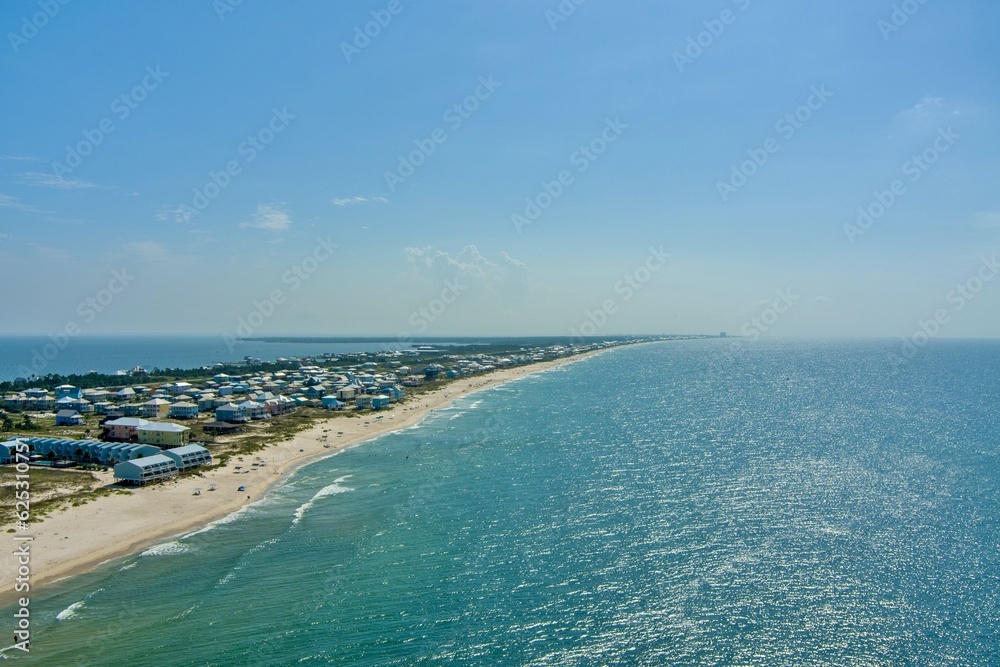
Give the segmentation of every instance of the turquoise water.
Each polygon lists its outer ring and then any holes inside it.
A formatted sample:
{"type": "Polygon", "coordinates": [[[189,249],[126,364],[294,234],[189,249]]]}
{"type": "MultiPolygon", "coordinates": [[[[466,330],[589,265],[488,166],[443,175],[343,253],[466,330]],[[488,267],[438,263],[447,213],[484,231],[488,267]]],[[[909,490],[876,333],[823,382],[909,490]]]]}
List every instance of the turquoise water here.
{"type": "MultiPolygon", "coordinates": [[[[886,359],[893,343],[768,343],[733,351],[725,341],[689,341],[621,349],[462,399],[414,429],[381,438],[302,469],[291,482],[257,504],[212,527],[61,584],[33,602],[32,655],[15,659],[26,665],[410,665],[1000,665],[1000,552],[998,430],[1000,344],[939,342],[898,370],[886,359]]],[[[6,628],[14,610],[0,610],[6,628]]]]}

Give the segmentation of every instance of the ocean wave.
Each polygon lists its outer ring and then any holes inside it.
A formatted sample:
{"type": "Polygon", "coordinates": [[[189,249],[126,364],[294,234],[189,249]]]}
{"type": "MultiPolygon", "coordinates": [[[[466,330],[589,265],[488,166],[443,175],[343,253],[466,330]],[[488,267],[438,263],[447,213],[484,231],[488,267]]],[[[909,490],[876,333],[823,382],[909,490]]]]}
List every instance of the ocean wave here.
{"type": "Polygon", "coordinates": [[[56,620],[61,621],[72,619],[78,614],[75,613],[85,605],[85,601],[80,601],[72,604],[68,607],[57,614],[56,620]]]}
{"type": "Polygon", "coordinates": [[[191,547],[175,540],[153,546],[140,554],[141,557],[156,556],[169,556],[186,554],[192,551],[191,547]]]}
{"type": "Polygon", "coordinates": [[[254,514],[258,509],[278,501],[281,494],[276,494],[272,492],[266,495],[262,498],[246,505],[223,517],[207,524],[203,527],[190,533],[184,534],[178,539],[183,540],[201,534],[208,532],[216,528],[236,521],[248,515],[254,514]]]}
{"type": "Polygon", "coordinates": [[[332,484],[325,487],[318,492],[308,501],[295,510],[294,514],[293,525],[299,523],[302,518],[309,509],[313,507],[316,501],[322,498],[333,495],[352,491],[353,489],[340,485],[353,475],[346,475],[339,478],[332,484]]]}

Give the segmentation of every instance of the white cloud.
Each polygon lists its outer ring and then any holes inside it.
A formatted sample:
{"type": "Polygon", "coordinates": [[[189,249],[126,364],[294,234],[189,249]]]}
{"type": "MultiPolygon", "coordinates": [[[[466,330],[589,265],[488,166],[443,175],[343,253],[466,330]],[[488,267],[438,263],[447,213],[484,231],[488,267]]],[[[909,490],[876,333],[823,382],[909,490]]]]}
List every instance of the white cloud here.
{"type": "Polygon", "coordinates": [[[526,264],[501,251],[499,262],[491,261],[481,253],[475,245],[467,245],[457,255],[453,256],[446,252],[427,247],[420,248],[410,247],[404,248],[409,263],[416,273],[441,280],[456,277],[465,277],[491,288],[510,282],[516,277],[520,279],[527,271],[526,264]]]}
{"type": "Polygon", "coordinates": [[[935,129],[939,126],[955,121],[965,113],[958,105],[951,103],[940,97],[928,96],[921,99],[913,106],[897,114],[895,121],[909,131],[923,131],[935,129]]]}
{"type": "Polygon", "coordinates": [[[181,207],[175,208],[162,208],[156,215],[156,220],[174,222],[180,224],[187,224],[193,219],[193,210],[189,208],[181,207]]]}
{"type": "Polygon", "coordinates": [[[39,163],[43,163],[46,161],[39,158],[28,156],[0,155],[0,161],[23,161],[39,163]]]}
{"type": "Polygon", "coordinates": [[[104,187],[97,184],[85,181],[73,179],[61,178],[49,173],[35,172],[26,172],[18,175],[18,184],[32,186],[67,190],[82,189],[91,189],[104,187]]]}
{"type": "Polygon", "coordinates": [[[32,205],[24,203],[15,197],[8,195],[0,194],[0,207],[12,209],[27,213],[43,213],[45,212],[32,205]]]}
{"type": "Polygon", "coordinates": [[[282,231],[286,230],[291,226],[293,221],[287,212],[275,205],[271,205],[259,204],[256,214],[252,220],[240,224],[240,227],[265,229],[273,231],[282,231]]]}
{"type": "Polygon", "coordinates": [[[369,197],[365,196],[355,196],[355,197],[332,199],[331,202],[334,205],[339,207],[355,205],[355,204],[375,202],[382,203],[389,203],[387,198],[379,196],[373,196],[369,197]]]}

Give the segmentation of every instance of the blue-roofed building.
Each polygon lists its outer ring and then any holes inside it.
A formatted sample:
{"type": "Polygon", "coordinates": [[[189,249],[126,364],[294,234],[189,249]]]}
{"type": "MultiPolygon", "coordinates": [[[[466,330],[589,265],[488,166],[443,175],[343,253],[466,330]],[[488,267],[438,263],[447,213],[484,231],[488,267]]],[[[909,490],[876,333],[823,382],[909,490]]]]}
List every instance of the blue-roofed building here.
{"type": "Polygon", "coordinates": [[[20,440],[28,444],[33,454],[48,458],[72,460],[84,463],[96,463],[110,465],[123,461],[150,456],[160,453],[160,448],[150,445],[126,443],[113,443],[90,440],[80,440],[65,438],[37,437],[21,437],[20,440]]]}
{"type": "Polygon", "coordinates": [[[337,399],[337,396],[330,395],[322,397],[322,408],[329,410],[340,410],[346,408],[346,403],[337,399]]]}
{"type": "Polygon", "coordinates": [[[55,388],[56,399],[67,397],[78,399],[82,398],[82,391],[80,388],[66,384],[65,385],[61,385],[55,388]]]}
{"type": "Polygon", "coordinates": [[[56,426],[74,426],[83,425],[85,422],[83,417],[75,410],[63,409],[58,412],[56,416],[56,426]]]}

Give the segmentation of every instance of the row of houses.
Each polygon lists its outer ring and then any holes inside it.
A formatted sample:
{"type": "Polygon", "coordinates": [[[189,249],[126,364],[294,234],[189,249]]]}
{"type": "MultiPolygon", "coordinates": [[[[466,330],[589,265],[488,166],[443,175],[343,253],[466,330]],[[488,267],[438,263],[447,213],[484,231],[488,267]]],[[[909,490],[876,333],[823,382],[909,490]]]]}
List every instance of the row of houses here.
{"type": "Polygon", "coordinates": [[[177,447],[185,445],[189,440],[190,428],[173,423],[148,421],[141,418],[123,417],[104,422],[104,437],[110,441],[123,442],[134,442],[162,447],[177,447]]]}
{"type": "Polygon", "coordinates": [[[190,445],[169,449],[162,449],[152,445],[41,437],[19,437],[0,443],[0,463],[12,463],[16,451],[24,451],[25,444],[32,460],[70,461],[114,466],[115,482],[132,485],[141,485],[177,476],[180,472],[212,464],[212,457],[208,449],[199,445],[190,445]]]}
{"type": "MultiPolygon", "coordinates": [[[[82,389],[68,384],[55,387],[53,396],[44,389],[34,388],[3,397],[3,407],[13,411],[73,411],[81,415],[93,413],[114,418],[123,417],[189,419],[214,411],[218,422],[240,423],[285,413],[314,401],[329,409],[341,409],[351,402],[367,407],[370,402],[381,405],[382,399],[372,401],[362,396],[385,397],[392,403],[402,399],[405,388],[419,386],[442,375],[453,378],[486,372],[499,368],[555,358],[621,343],[614,340],[583,345],[522,348],[518,353],[502,356],[481,354],[444,356],[448,367],[435,363],[416,370],[399,359],[434,351],[415,350],[374,354],[382,361],[377,364],[364,352],[325,359],[332,364],[347,359],[359,362],[351,366],[329,368],[313,365],[305,358],[297,370],[252,373],[240,377],[219,373],[198,385],[183,381],[163,384],[153,388],[139,385],[114,390],[100,389],[82,389]]],[[[66,424],[81,423],[81,419],[68,412],[62,418],[66,424]]]]}

